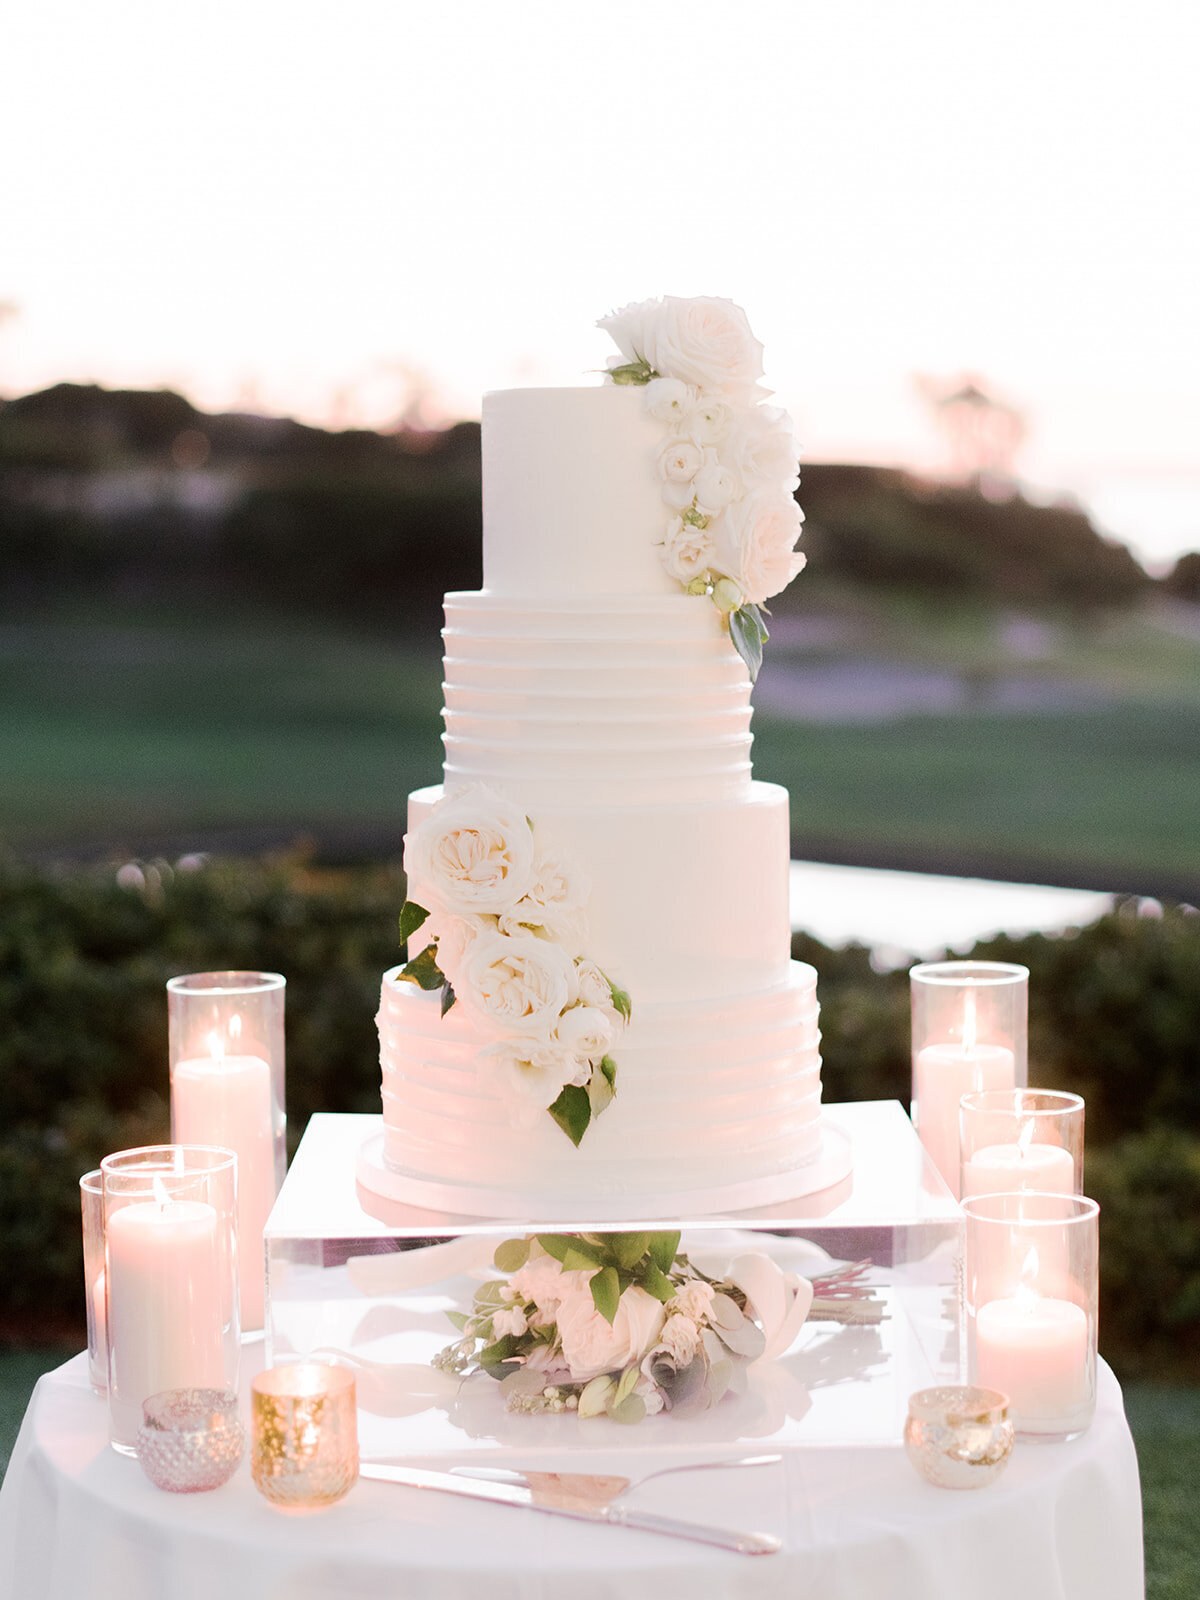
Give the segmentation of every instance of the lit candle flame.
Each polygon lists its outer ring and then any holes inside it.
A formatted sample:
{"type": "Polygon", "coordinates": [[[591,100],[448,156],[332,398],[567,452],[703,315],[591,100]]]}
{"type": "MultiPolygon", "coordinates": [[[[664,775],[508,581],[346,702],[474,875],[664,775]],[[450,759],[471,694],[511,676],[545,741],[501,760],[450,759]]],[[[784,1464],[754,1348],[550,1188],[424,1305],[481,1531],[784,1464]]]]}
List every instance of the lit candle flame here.
{"type": "Polygon", "coordinates": [[[224,1042],[215,1030],[208,1035],[207,1040],[211,1057],[214,1065],[219,1066],[224,1065],[225,1055],[224,1042]]]}
{"type": "Polygon", "coordinates": [[[1036,1246],[1031,1246],[1023,1261],[1020,1273],[1020,1279],[1013,1298],[1016,1303],[1025,1309],[1031,1309],[1040,1297],[1036,1285],[1039,1269],[1039,1256],[1036,1246]]]}
{"type": "Polygon", "coordinates": [[[242,1031],[242,1021],[240,1013],[234,1013],[229,1020],[228,1030],[231,1039],[235,1041],[239,1039],[242,1031]]]}
{"type": "Polygon", "coordinates": [[[165,1210],[166,1206],[170,1203],[170,1196],[159,1175],[155,1174],[153,1178],[153,1188],[154,1196],[161,1210],[165,1210]]]}

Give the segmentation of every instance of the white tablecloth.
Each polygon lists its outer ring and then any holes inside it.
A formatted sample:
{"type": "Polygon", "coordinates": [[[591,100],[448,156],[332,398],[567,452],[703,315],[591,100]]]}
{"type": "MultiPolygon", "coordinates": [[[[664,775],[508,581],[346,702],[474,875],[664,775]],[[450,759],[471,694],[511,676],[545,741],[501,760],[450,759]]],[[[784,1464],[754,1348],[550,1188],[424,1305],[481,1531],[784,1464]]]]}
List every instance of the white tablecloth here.
{"type": "Polygon", "coordinates": [[[771,1596],[833,1600],[1137,1600],[1143,1594],[1140,1491],[1135,1455],[1115,1378],[1102,1367],[1098,1414],[1089,1433],[1068,1445],[1020,1445],[1000,1481],[984,1490],[956,1492],[930,1488],[914,1474],[901,1448],[793,1448],[783,1464],[731,1473],[683,1475],[645,1486],[634,1503],[649,1509],[775,1532],[786,1538],[783,1554],[749,1558],[639,1532],[601,1528],[362,1480],[339,1506],[307,1516],[281,1514],[256,1494],[246,1461],[224,1489],[182,1497],[155,1490],[133,1460],[119,1457],[107,1446],[106,1407],[88,1386],[84,1356],[43,1377],[32,1399],[0,1497],[0,1596],[17,1600],[386,1600],[561,1600],[737,1600],[771,1596]]]}

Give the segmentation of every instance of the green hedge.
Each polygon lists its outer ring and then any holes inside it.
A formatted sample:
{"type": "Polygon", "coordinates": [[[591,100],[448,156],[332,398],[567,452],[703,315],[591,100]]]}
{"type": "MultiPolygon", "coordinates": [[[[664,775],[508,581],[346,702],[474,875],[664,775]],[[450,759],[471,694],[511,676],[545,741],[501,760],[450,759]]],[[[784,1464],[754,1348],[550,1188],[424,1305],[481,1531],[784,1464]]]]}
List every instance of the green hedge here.
{"type": "MultiPolygon", "coordinates": [[[[287,976],[288,1128],[294,1144],[313,1110],[376,1111],[380,1101],[375,1021],[380,973],[398,958],[396,916],[403,897],[402,874],[388,866],[327,873],[297,860],[195,863],[188,870],[159,863],[132,869],[52,872],[0,861],[0,1279],[5,1285],[0,1337],[77,1325],[81,1307],[77,1178],[110,1150],[167,1137],[168,1124],[166,981],[172,974],[232,967],[281,971],[287,976]]],[[[1177,908],[1146,916],[1132,903],[1077,934],[994,940],[975,949],[980,958],[1019,960],[1030,967],[1031,1081],[1078,1090],[1087,1097],[1087,1188],[1102,1204],[1102,1349],[1124,1371],[1200,1375],[1200,916],[1177,908]]],[[[826,1099],[909,1098],[909,1007],[907,973],[876,974],[861,947],[832,951],[800,935],[794,952],[819,970],[826,1099]]]]}

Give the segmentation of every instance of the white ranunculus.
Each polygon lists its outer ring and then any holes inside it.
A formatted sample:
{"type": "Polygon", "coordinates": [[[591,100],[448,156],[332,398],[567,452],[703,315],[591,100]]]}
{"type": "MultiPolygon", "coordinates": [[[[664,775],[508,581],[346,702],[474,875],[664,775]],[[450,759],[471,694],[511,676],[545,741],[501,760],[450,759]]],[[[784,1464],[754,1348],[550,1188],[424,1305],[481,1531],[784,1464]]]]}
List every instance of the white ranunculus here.
{"type": "Polygon", "coordinates": [[[461,915],[502,912],[510,907],[525,894],[532,879],[535,851],[531,828],[523,810],[489,789],[477,786],[442,800],[405,838],[404,866],[410,882],[409,896],[430,910],[444,910],[461,915]]]}
{"type": "Polygon", "coordinates": [[[645,386],[643,400],[646,411],[658,421],[673,425],[690,416],[698,401],[697,393],[687,385],[673,378],[659,378],[652,380],[645,386]]]}
{"type": "Polygon", "coordinates": [[[680,1313],[668,1314],[659,1337],[661,1347],[671,1358],[677,1369],[690,1365],[696,1355],[700,1342],[700,1329],[693,1319],[680,1313]]]}
{"type": "Polygon", "coordinates": [[[680,426],[680,431],[701,446],[713,445],[724,439],[730,428],[732,414],[729,405],[717,400],[701,399],[687,412],[680,426]]]}
{"type": "Polygon", "coordinates": [[[605,1056],[613,1043],[614,1029],[609,1017],[601,1008],[579,1004],[565,1011],[559,1020],[554,1036],[555,1042],[572,1053],[580,1066],[597,1062],[605,1056]]]}
{"type": "Polygon", "coordinates": [[[607,331],[619,348],[623,362],[609,362],[610,366],[646,360],[645,349],[649,321],[657,311],[658,303],[655,299],[631,304],[598,320],[597,326],[607,331]]]}
{"type": "Polygon", "coordinates": [[[805,557],[793,549],[800,534],[802,521],[796,501],[782,492],[761,492],[732,503],[713,524],[718,566],[738,583],[746,603],[761,603],[783,590],[805,565],[805,557]]]}
{"type": "Polygon", "coordinates": [[[742,485],[736,473],[718,459],[716,451],[710,448],[705,450],[705,463],[691,481],[697,510],[703,515],[711,517],[720,513],[742,492],[742,485]]]}
{"type": "Polygon", "coordinates": [[[697,1323],[707,1320],[711,1311],[715,1291],[710,1284],[702,1280],[691,1280],[680,1287],[668,1305],[668,1310],[671,1315],[679,1315],[697,1323]]]}
{"type": "Polygon", "coordinates": [[[663,1304],[637,1285],[627,1288],[621,1295],[612,1325],[595,1309],[589,1285],[566,1296],[559,1307],[557,1322],[562,1351],[573,1381],[586,1382],[601,1374],[623,1369],[642,1358],[657,1342],[665,1320],[663,1304]]]}
{"type": "Polygon", "coordinates": [[[657,373],[695,386],[706,396],[740,399],[756,398],[760,393],[758,384],[762,374],[762,346],[752,333],[744,312],[730,300],[717,297],[680,298],[667,296],[648,312],[645,306],[638,307],[636,337],[642,355],[657,373]]]}
{"type": "Polygon", "coordinates": [[[542,928],[549,937],[577,948],[587,939],[586,903],[590,893],[590,882],[575,865],[557,851],[548,849],[537,851],[531,881],[525,896],[498,919],[501,932],[515,936],[530,928],[542,928]]]}
{"type": "Polygon", "coordinates": [[[491,1034],[548,1042],[560,1015],[576,997],[575,967],[571,958],[558,944],[526,934],[510,938],[498,932],[485,934],[473,941],[459,970],[456,996],[491,1034]]]}
{"type": "Polygon", "coordinates": [[[552,1105],[566,1085],[571,1082],[578,1070],[575,1058],[569,1051],[551,1042],[527,1038],[505,1038],[480,1050],[481,1068],[492,1074],[504,1097],[510,1121],[514,1127],[527,1129],[536,1125],[542,1112],[552,1105]]]}
{"type": "Polygon", "coordinates": [[[712,559],[714,548],[713,540],[708,530],[685,522],[680,518],[674,518],[668,528],[661,548],[663,565],[672,576],[685,585],[701,575],[707,570],[712,559]]]}
{"type": "Polygon", "coordinates": [[[704,453],[701,447],[686,438],[673,437],[661,452],[658,462],[658,472],[661,479],[668,484],[689,485],[704,464],[704,453]]]}

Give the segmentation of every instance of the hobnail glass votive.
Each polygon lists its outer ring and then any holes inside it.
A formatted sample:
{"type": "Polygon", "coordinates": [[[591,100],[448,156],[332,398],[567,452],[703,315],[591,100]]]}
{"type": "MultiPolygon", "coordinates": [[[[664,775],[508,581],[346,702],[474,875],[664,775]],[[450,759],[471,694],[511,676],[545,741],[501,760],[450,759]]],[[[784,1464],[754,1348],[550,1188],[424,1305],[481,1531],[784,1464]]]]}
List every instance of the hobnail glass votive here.
{"type": "Polygon", "coordinates": [[[172,1139],[179,1143],[220,1146],[234,1151],[238,1158],[238,1226],[242,1265],[240,1283],[242,1332],[256,1332],[264,1328],[264,1228],[285,1174],[284,1027],[285,978],[277,973],[225,971],[176,976],[167,982],[168,1000],[172,1139]]]}
{"type": "Polygon", "coordinates": [[[344,1496],[357,1480],[359,1468],[355,1381],[348,1371],[320,1363],[310,1362],[272,1368],[252,1380],[252,1475],[257,1488],[273,1504],[282,1509],[307,1510],[329,1506],[344,1496]]]}
{"type": "Polygon", "coordinates": [[[961,1098],[959,1113],[962,1196],[1021,1191],[1083,1194],[1084,1101],[1080,1096],[1066,1092],[1015,1088],[968,1093],[961,1098]]]}
{"type": "Polygon", "coordinates": [[[967,1386],[944,1386],[921,1391],[911,1396],[904,1432],[905,1449],[912,1464],[927,1481],[940,1488],[974,1489],[992,1482],[1002,1472],[1011,1455],[1015,1430],[1008,1413],[1008,1396],[997,1390],[967,1386]]]}
{"type": "Polygon", "coordinates": [[[179,1493],[200,1492],[220,1487],[233,1476],[245,1451],[245,1431],[238,1416],[238,1395],[229,1389],[185,1388],[156,1393],[143,1403],[143,1422],[137,1434],[137,1456],[146,1474],[160,1489],[179,1493]]]}
{"type": "Polygon", "coordinates": [[[80,1178],[83,1256],[89,1378],[94,1391],[103,1396],[107,1391],[107,1317],[105,1300],[104,1224],[103,1215],[104,1188],[102,1170],[96,1169],[80,1178]]]}
{"type": "Polygon", "coordinates": [[[1027,1001],[1028,969],[1019,965],[961,960],[919,964],[910,970],[912,1039],[912,1118],[922,1143],[955,1198],[959,1196],[960,1172],[958,1111],[962,1095],[982,1090],[1022,1088],[1027,1080],[1027,1001]]]}

